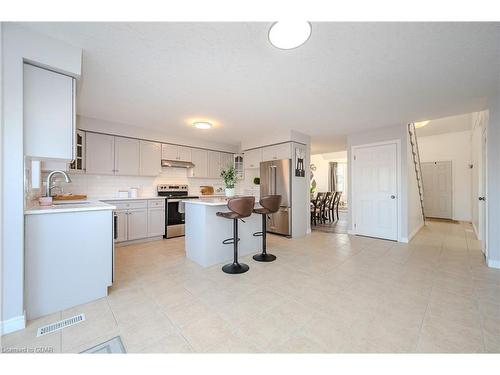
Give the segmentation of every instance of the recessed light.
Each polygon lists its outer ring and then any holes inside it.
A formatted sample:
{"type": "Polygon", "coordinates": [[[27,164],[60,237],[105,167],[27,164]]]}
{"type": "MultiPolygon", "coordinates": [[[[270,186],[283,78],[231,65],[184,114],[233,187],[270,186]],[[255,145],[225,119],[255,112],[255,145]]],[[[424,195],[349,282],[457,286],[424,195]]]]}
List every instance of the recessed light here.
{"type": "Polygon", "coordinates": [[[307,41],[311,35],[312,29],[311,23],[306,21],[280,21],[273,24],[269,30],[268,37],[271,44],[277,48],[286,50],[299,47],[307,41]]]}
{"type": "Polygon", "coordinates": [[[415,128],[421,128],[427,125],[430,121],[423,121],[419,122],[415,122],[414,125],[415,123],[415,128]]]}
{"type": "Polygon", "coordinates": [[[214,126],[209,122],[204,121],[200,121],[198,122],[194,122],[193,125],[195,127],[198,129],[210,129],[214,126]]]}

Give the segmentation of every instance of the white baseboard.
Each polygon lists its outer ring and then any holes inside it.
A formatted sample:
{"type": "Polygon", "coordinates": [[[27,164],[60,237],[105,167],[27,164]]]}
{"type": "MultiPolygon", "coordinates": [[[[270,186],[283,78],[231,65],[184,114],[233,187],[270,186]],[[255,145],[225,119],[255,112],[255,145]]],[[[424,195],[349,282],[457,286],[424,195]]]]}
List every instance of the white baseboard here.
{"type": "Polygon", "coordinates": [[[353,230],[350,229],[346,232],[351,235],[356,235],[356,232],[353,230]]]}
{"type": "Polygon", "coordinates": [[[493,268],[500,269],[500,261],[498,260],[493,260],[489,259],[487,263],[488,265],[488,267],[493,268]]]}
{"type": "Polygon", "coordinates": [[[21,315],[21,316],[16,317],[5,320],[1,322],[1,330],[0,334],[3,335],[11,333],[20,330],[24,329],[26,325],[25,315],[21,315]]]}
{"type": "Polygon", "coordinates": [[[424,222],[421,222],[419,226],[414,229],[409,235],[406,242],[407,244],[424,226],[424,222]]]}
{"type": "Polygon", "coordinates": [[[479,233],[475,225],[474,224],[473,222],[472,224],[473,230],[477,239],[479,240],[479,233]]]}
{"type": "Polygon", "coordinates": [[[402,237],[397,241],[403,243],[408,243],[409,241],[408,237],[402,237]]]}

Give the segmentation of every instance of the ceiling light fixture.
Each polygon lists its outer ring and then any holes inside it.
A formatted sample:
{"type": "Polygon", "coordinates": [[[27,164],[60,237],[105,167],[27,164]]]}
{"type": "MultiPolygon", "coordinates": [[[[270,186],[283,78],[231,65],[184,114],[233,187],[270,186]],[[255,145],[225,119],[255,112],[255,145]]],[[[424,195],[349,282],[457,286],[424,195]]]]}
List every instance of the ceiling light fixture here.
{"type": "Polygon", "coordinates": [[[297,48],[306,42],[310,37],[312,30],[312,26],[310,22],[304,21],[280,21],[274,23],[269,30],[268,37],[271,44],[277,48],[287,50],[297,48]]]}
{"type": "Polygon", "coordinates": [[[415,122],[414,125],[415,123],[415,128],[421,128],[427,125],[430,121],[423,121],[419,122],[415,122]]]}
{"type": "Polygon", "coordinates": [[[199,122],[194,122],[193,125],[195,127],[198,129],[211,129],[213,127],[212,123],[204,121],[197,121],[199,122]]]}

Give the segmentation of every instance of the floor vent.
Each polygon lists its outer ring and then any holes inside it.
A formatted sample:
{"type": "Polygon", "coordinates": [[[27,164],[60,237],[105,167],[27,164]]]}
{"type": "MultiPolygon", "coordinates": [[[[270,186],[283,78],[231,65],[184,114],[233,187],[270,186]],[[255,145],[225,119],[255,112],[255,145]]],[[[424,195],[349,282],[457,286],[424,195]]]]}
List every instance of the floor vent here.
{"type": "Polygon", "coordinates": [[[40,327],[37,332],[37,337],[39,337],[65,328],[85,321],[85,314],[80,314],[75,316],[47,325],[40,327]]]}

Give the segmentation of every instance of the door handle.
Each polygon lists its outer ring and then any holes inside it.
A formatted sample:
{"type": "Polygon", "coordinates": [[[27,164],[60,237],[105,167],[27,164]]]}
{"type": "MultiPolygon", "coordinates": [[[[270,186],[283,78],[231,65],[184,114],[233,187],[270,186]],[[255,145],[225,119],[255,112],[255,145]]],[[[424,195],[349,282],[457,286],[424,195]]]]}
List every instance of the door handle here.
{"type": "Polygon", "coordinates": [[[482,197],[477,198],[480,200],[478,201],[485,201],[486,199],[484,196],[482,197]]]}
{"type": "Polygon", "coordinates": [[[396,196],[395,195],[391,195],[390,198],[392,199],[396,199],[396,196]]]}

